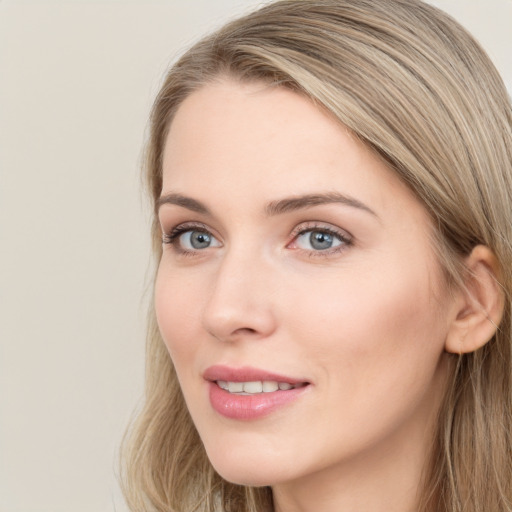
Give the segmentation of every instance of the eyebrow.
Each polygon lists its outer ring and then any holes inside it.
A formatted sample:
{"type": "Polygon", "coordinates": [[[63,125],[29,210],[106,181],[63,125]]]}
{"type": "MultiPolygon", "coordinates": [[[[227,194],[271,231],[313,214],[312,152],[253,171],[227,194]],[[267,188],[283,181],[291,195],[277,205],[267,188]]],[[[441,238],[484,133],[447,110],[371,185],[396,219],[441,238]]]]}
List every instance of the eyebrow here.
{"type": "Polygon", "coordinates": [[[201,202],[189,197],[180,194],[174,193],[169,193],[158,198],[155,204],[155,209],[157,213],[161,206],[165,204],[171,204],[179,206],[203,215],[211,215],[209,209],[201,202]]]}
{"type": "MultiPolygon", "coordinates": [[[[310,194],[299,196],[295,196],[278,200],[272,201],[265,207],[265,213],[269,216],[274,216],[297,210],[304,209],[320,205],[336,203],[351,207],[356,208],[369,213],[378,218],[378,215],[369,207],[360,201],[350,196],[334,192],[327,192],[329,193],[310,194]]],[[[211,216],[210,210],[201,202],[192,198],[176,193],[170,193],[162,196],[157,199],[155,206],[157,212],[162,205],[167,204],[171,204],[179,206],[203,215],[211,216]]]]}
{"type": "Polygon", "coordinates": [[[265,209],[267,215],[272,216],[315,206],[327,204],[337,203],[362,210],[367,212],[378,218],[378,215],[369,207],[360,201],[352,197],[336,192],[330,192],[319,194],[311,194],[295,197],[286,198],[270,202],[265,209]]]}

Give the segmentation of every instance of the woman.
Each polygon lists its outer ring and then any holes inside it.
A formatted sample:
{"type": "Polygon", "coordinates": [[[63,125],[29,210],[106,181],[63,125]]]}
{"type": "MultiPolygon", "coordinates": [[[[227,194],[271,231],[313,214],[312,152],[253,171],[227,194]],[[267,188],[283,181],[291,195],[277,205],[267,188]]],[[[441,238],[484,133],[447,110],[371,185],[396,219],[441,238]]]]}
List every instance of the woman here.
{"type": "Polygon", "coordinates": [[[132,431],[127,462],[127,495],[133,510],[228,511],[512,511],[511,291],[512,287],[512,109],[503,83],[479,45],[447,15],[416,0],[281,0],[230,24],[191,48],[170,71],[153,107],[147,165],[148,184],[155,209],[153,236],[156,260],[155,299],[150,316],[146,403],[132,431]]]}

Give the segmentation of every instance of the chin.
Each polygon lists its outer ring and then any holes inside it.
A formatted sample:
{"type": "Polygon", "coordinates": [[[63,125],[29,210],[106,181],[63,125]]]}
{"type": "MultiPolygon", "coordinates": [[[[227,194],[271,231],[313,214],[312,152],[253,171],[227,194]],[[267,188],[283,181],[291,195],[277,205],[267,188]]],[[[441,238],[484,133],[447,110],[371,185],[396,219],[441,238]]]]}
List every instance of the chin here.
{"type": "MultiPolygon", "coordinates": [[[[225,453],[208,455],[210,462],[218,474],[227,481],[234,484],[253,487],[261,487],[273,485],[278,482],[286,479],[286,472],[281,469],[275,459],[264,459],[260,457],[256,460],[245,458],[245,454],[238,453],[236,448],[232,448],[229,454],[225,453]]],[[[217,452],[222,450],[216,448],[217,452]]]]}
{"type": "Polygon", "coordinates": [[[273,485],[275,482],[269,478],[268,474],[263,475],[255,474],[249,470],[245,475],[236,474],[230,471],[226,473],[219,471],[215,468],[217,472],[223,479],[231,483],[238,485],[250,487],[264,487],[273,485]]]}

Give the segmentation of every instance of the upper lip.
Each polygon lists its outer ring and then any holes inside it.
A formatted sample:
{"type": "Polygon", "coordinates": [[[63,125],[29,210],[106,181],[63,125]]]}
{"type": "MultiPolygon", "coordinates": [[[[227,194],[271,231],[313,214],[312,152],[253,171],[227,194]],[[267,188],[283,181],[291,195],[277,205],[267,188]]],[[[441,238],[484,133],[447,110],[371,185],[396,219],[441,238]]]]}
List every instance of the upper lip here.
{"type": "Polygon", "coordinates": [[[307,380],[278,374],[273,372],[248,366],[240,367],[236,368],[222,365],[215,365],[206,369],[203,374],[203,379],[210,381],[246,382],[255,381],[270,381],[283,382],[293,384],[307,383],[307,380]]]}

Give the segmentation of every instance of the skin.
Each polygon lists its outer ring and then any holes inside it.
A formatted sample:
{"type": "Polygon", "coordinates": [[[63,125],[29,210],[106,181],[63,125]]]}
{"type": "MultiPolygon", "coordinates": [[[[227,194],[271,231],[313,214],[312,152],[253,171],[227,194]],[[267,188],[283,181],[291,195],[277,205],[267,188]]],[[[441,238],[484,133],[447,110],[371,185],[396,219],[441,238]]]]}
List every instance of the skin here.
{"type": "Polygon", "coordinates": [[[164,240],[179,225],[190,231],[165,244],[156,282],[156,312],[160,329],[175,366],[189,410],[214,467],[226,480],[249,485],[272,485],[276,511],[413,511],[449,367],[445,350],[447,336],[461,302],[449,293],[429,240],[432,227],[426,211],[410,191],[377,155],[304,97],[285,89],[221,79],[194,92],[182,103],[170,127],[163,160],[163,196],[177,193],[202,203],[209,213],[195,211],[185,204],[161,204],[159,214],[164,240]],[[234,367],[251,366],[310,382],[302,397],[265,417],[246,422],[225,418],[212,409],[203,372],[217,363],[234,367]],[[331,193],[347,195],[359,205],[331,202],[268,215],[268,203],[286,198],[331,193]],[[310,233],[332,231],[335,248],[316,250],[309,242],[310,233]],[[186,237],[193,231],[210,234],[210,246],[191,250],[186,237]]]}

